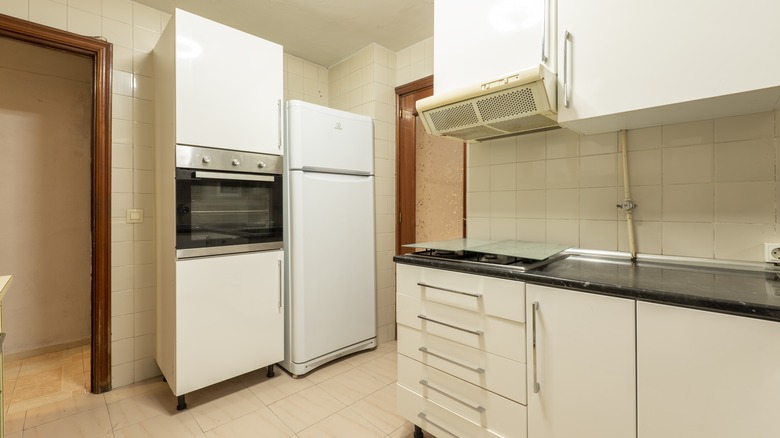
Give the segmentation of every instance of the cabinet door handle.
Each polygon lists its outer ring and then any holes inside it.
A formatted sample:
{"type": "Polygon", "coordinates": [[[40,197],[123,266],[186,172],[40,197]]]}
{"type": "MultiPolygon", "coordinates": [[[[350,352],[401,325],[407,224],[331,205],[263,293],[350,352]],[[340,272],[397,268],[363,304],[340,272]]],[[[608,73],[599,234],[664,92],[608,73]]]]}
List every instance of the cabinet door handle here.
{"type": "Polygon", "coordinates": [[[473,293],[461,291],[435,286],[422,282],[418,282],[417,285],[424,287],[453,293],[472,297],[477,298],[481,298],[482,294],[477,293],[473,293]]]}
{"type": "Polygon", "coordinates": [[[543,20],[542,48],[541,63],[547,64],[549,59],[548,54],[547,37],[549,18],[549,0],[545,0],[543,5],[544,9],[543,20]]]}
{"type": "Polygon", "coordinates": [[[464,328],[447,323],[429,318],[426,315],[420,314],[417,317],[420,319],[430,322],[448,327],[468,333],[479,336],[483,335],[483,332],[479,330],[473,330],[464,328]]]}
{"type": "Polygon", "coordinates": [[[281,310],[282,306],[282,296],[283,284],[282,265],[282,261],[278,259],[278,278],[279,282],[278,295],[278,309],[281,310]]]}
{"type": "Polygon", "coordinates": [[[570,104],[569,98],[568,63],[569,59],[568,52],[569,46],[571,39],[571,34],[567,29],[564,34],[564,52],[563,59],[564,63],[563,70],[563,83],[564,103],[564,107],[569,108],[570,104]]]}
{"type": "Polygon", "coordinates": [[[423,379],[419,381],[421,385],[441,394],[467,407],[480,413],[484,413],[486,410],[486,408],[480,405],[475,406],[469,403],[462,400],[457,397],[450,394],[441,389],[432,386],[427,380],[423,379]]]}
{"type": "Polygon", "coordinates": [[[278,118],[277,116],[278,124],[277,128],[278,138],[278,142],[277,146],[281,151],[282,145],[282,100],[278,98],[277,102],[278,112],[278,118]]]}
{"type": "Polygon", "coordinates": [[[540,390],[540,385],[538,381],[537,368],[537,313],[539,309],[539,302],[533,302],[532,307],[532,345],[533,367],[533,389],[534,393],[538,393],[540,390]]]}
{"type": "Polygon", "coordinates": [[[449,435],[453,437],[458,438],[458,435],[455,434],[433,421],[429,419],[425,413],[421,411],[418,415],[418,417],[430,424],[436,427],[449,435]]]}
{"type": "Polygon", "coordinates": [[[421,352],[448,362],[461,367],[477,373],[482,374],[486,371],[482,368],[477,368],[466,365],[459,362],[436,353],[432,352],[426,347],[420,347],[417,349],[421,352]]]}

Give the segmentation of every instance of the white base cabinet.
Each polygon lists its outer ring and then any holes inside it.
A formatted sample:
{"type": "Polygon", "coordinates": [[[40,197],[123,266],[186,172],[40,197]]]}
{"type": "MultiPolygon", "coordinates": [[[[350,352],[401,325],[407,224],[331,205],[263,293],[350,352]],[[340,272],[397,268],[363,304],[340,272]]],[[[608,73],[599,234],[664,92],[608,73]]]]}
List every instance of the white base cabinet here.
{"type": "Polygon", "coordinates": [[[637,344],[638,438],[776,438],[780,432],[780,328],[779,323],[697,310],[640,302],[637,306],[637,344]]]}
{"type": "Polygon", "coordinates": [[[521,282],[399,264],[397,268],[398,372],[398,411],[404,418],[437,436],[526,438],[527,434],[525,384],[525,284],[521,282]]]}
{"type": "Polygon", "coordinates": [[[528,380],[528,438],[551,438],[566,437],[589,438],[630,438],[636,435],[635,301],[529,284],[526,289],[528,380]]]}

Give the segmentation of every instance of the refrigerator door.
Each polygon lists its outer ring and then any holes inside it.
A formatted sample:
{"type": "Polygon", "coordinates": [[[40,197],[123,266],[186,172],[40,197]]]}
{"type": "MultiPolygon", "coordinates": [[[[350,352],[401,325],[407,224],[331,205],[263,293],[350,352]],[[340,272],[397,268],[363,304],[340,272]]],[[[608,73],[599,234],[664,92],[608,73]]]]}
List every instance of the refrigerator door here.
{"type": "Polygon", "coordinates": [[[375,244],[372,176],[341,175],[294,171],[290,173],[291,195],[291,283],[290,287],[291,319],[291,362],[301,363],[376,336],[375,297],[375,244]]]}
{"type": "Polygon", "coordinates": [[[288,152],[289,167],[292,171],[301,169],[352,174],[373,174],[373,126],[371,118],[300,101],[292,100],[287,102],[288,152]]]}

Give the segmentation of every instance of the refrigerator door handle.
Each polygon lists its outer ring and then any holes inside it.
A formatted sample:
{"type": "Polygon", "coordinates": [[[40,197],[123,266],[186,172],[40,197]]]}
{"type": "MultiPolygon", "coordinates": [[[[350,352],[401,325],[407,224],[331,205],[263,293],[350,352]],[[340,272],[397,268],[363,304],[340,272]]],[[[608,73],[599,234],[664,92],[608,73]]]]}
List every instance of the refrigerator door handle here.
{"type": "MultiPolygon", "coordinates": [[[[367,171],[361,171],[349,170],[326,168],[308,166],[304,166],[299,170],[307,172],[323,173],[336,174],[351,175],[362,176],[372,176],[374,173],[367,171]]],[[[294,168],[290,170],[295,170],[294,168]]]]}

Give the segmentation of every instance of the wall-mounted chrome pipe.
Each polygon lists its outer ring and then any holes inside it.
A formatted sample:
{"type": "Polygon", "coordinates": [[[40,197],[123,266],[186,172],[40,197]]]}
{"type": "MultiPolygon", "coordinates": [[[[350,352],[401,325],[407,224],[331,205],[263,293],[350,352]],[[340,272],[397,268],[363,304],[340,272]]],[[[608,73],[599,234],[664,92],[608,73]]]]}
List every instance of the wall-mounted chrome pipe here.
{"type": "Polygon", "coordinates": [[[624,202],[616,206],[625,212],[627,225],[629,248],[631,259],[634,262],[637,258],[636,241],[634,232],[632,211],[637,205],[631,199],[628,168],[627,143],[627,137],[626,130],[619,130],[619,142],[622,158],[624,195],[624,202]]]}

